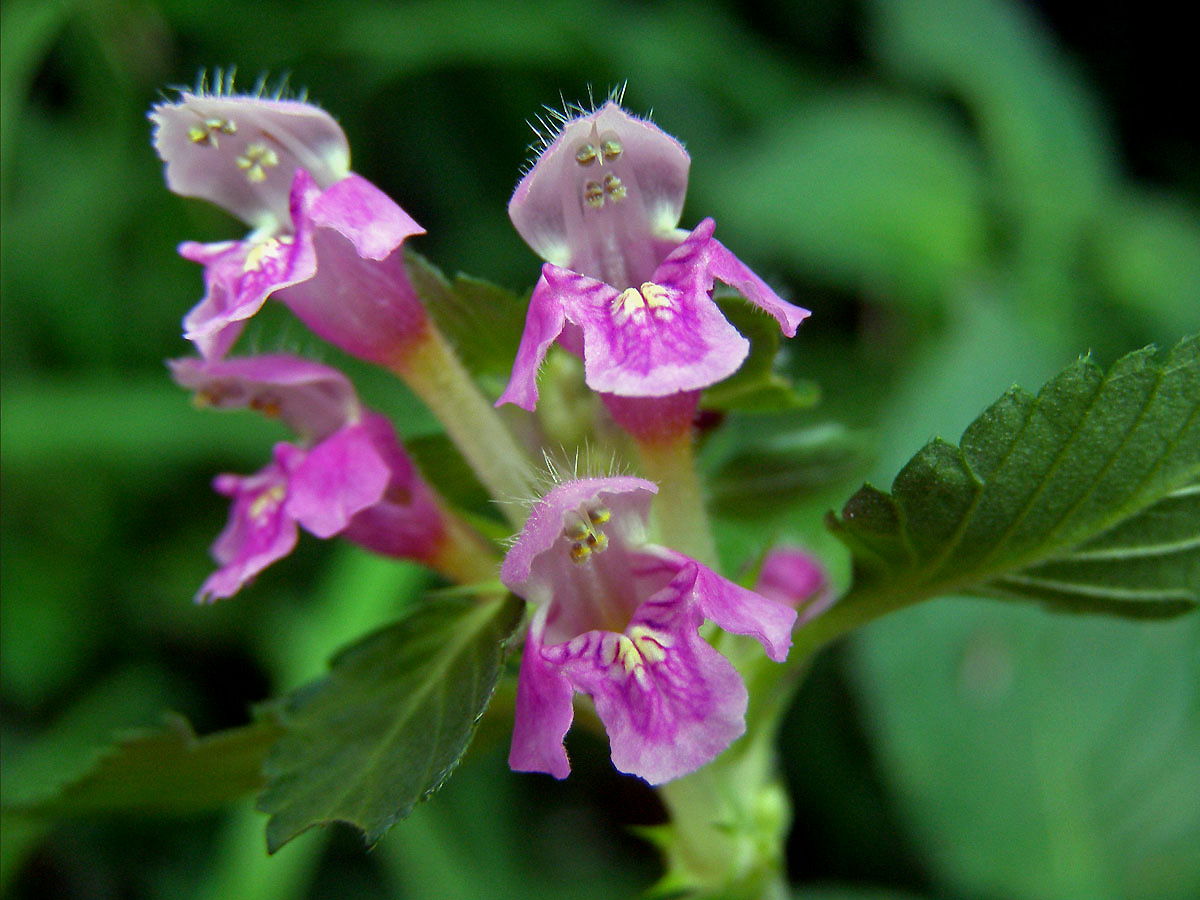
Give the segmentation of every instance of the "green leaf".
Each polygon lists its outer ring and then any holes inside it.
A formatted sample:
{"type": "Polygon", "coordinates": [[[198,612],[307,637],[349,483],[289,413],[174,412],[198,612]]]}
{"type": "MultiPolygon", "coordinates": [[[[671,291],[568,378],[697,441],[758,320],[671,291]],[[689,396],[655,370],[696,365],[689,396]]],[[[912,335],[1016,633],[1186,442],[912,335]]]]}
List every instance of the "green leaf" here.
{"type": "Polygon", "coordinates": [[[1200,295],[1200,221],[1187,205],[1169,198],[1130,191],[1116,197],[1109,203],[1101,220],[1096,223],[1089,254],[1106,293],[1113,301],[1136,311],[1159,331],[1168,334],[1185,333],[1195,327],[1197,299],[1200,295]]]}
{"type": "Polygon", "coordinates": [[[99,757],[88,771],[46,797],[5,806],[5,813],[45,819],[101,813],[124,812],[188,814],[216,808],[264,786],[261,767],[268,750],[283,732],[268,716],[246,727],[227,730],[198,738],[184,717],[173,714],[167,716],[163,728],[133,732],[99,757]]]}
{"type": "Polygon", "coordinates": [[[1014,387],[966,429],[959,447],[937,438],[920,451],[895,478],[891,495],[865,485],[828,524],[855,555],[855,585],[844,602],[873,597],[895,607],[943,593],[961,592],[1039,600],[1073,611],[1100,611],[1133,616],[1167,616],[1185,612],[1200,601],[1200,338],[1182,340],[1161,364],[1150,347],[1124,356],[1106,373],[1085,359],[1068,368],[1034,396],[1014,387]]]}
{"type": "Polygon", "coordinates": [[[874,0],[869,4],[877,26],[872,32],[877,53],[904,78],[948,92],[966,104],[1004,187],[1004,202],[1018,205],[1022,214],[1046,222],[1046,236],[1075,228],[1099,203],[1114,172],[1098,107],[1035,13],[1024,4],[986,0],[874,0]]]}
{"type": "Polygon", "coordinates": [[[864,887],[859,885],[846,887],[826,885],[819,888],[802,889],[793,895],[793,900],[920,900],[920,895],[883,888],[864,887]]]}
{"type": "Polygon", "coordinates": [[[728,378],[704,391],[699,404],[703,409],[718,411],[774,412],[812,407],[819,401],[819,390],[813,382],[803,382],[797,385],[773,370],[781,339],[778,324],[740,296],[718,298],[718,304],[724,317],[751,343],[749,354],[738,371],[728,378]]]}
{"type": "Polygon", "coordinates": [[[422,436],[405,441],[405,446],[418,465],[423,477],[439,491],[442,496],[461,509],[495,511],[495,505],[466,462],[444,434],[422,436]]]}
{"type": "Polygon", "coordinates": [[[975,150],[955,122],[936,106],[860,91],[837,91],[781,109],[766,130],[744,150],[731,157],[710,189],[712,207],[723,210],[719,224],[727,235],[740,235],[738,246],[753,247],[759,259],[774,253],[855,291],[864,290],[887,300],[939,301],[961,284],[963,273],[979,267],[985,257],[987,242],[983,181],[975,150]]]}
{"type": "Polygon", "coordinates": [[[857,633],[850,658],[879,773],[925,867],[947,897],[988,897],[1012,900],[1119,900],[1190,900],[1200,895],[1200,804],[1200,615],[1132,625],[1108,617],[1055,617],[1034,606],[948,598],[910,608],[857,633]]]}
{"type": "Polygon", "coordinates": [[[511,292],[482,280],[458,273],[451,282],[434,264],[414,252],[406,251],[405,260],[409,278],[435,322],[458,352],[466,368],[475,375],[508,376],[523,332],[529,297],[511,292]]]}
{"type": "Polygon", "coordinates": [[[294,692],[278,708],[286,732],[268,758],[265,769],[271,783],[259,800],[259,809],[272,815],[266,830],[271,853],[311,826],[339,821],[359,827],[372,845],[418,803],[441,786],[462,757],[500,676],[504,645],[521,619],[524,604],[510,598],[485,602],[443,599],[426,605],[341,652],[332,660],[330,676],[294,692]]]}

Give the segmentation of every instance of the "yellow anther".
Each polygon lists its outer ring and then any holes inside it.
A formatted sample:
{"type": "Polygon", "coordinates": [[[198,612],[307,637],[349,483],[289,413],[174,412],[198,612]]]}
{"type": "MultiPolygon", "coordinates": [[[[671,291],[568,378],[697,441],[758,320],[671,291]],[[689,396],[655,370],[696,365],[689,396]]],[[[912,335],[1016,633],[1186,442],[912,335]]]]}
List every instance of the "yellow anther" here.
{"type": "Polygon", "coordinates": [[[569,540],[576,541],[581,541],[586,539],[591,533],[591,526],[586,522],[581,520],[568,525],[564,530],[564,534],[569,540]]]}
{"type": "Polygon", "coordinates": [[[274,150],[261,143],[255,143],[248,146],[243,155],[237,157],[235,161],[237,166],[245,171],[248,180],[257,183],[266,179],[266,169],[279,165],[278,156],[274,150]]]}
{"type": "Polygon", "coordinates": [[[219,118],[210,118],[203,121],[203,126],[194,126],[188,130],[189,139],[194,143],[211,146],[215,148],[218,146],[217,133],[231,135],[236,133],[236,125],[233,121],[219,118]]]}
{"type": "Polygon", "coordinates": [[[593,525],[601,525],[607,523],[611,518],[611,510],[604,506],[598,506],[588,510],[588,517],[593,525]]]}
{"type": "Polygon", "coordinates": [[[596,161],[598,154],[595,146],[590,143],[585,143],[578,148],[575,155],[577,163],[584,167],[592,164],[596,161]]]}
{"type": "Polygon", "coordinates": [[[257,520],[267,514],[273,513],[286,496],[286,488],[282,485],[276,485],[259,494],[250,505],[248,512],[249,518],[257,520]]]}
{"type": "Polygon", "coordinates": [[[585,184],[583,195],[586,202],[592,207],[598,209],[602,207],[604,203],[604,192],[599,182],[589,181],[585,184]]]}
{"type": "Polygon", "coordinates": [[[597,508],[604,514],[596,517],[593,512],[582,507],[565,517],[566,523],[563,529],[563,537],[570,542],[569,555],[574,562],[583,562],[593,553],[603,552],[609,546],[609,538],[597,527],[611,516],[604,507],[597,508]]]}
{"type": "Polygon", "coordinates": [[[605,192],[610,199],[615,202],[623,199],[626,195],[626,189],[620,178],[614,175],[610,174],[603,179],[603,187],[605,192]]]}
{"type": "Polygon", "coordinates": [[[645,299],[646,304],[652,309],[667,307],[671,307],[671,301],[670,296],[666,288],[651,282],[642,283],[640,290],[645,299]]]}
{"type": "Polygon", "coordinates": [[[250,407],[256,411],[268,417],[272,418],[279,417],[281,410],[281,403],[277,398],[271,397],[253,397],[250,402],[250,407]]]}
{"type": "Polygon", "coordinates": [[[610,139],[603,142],[600,149],[604,162],[610,162],[614,161],[620,157],[623,151],[623,147],[618,140],[610,139]]]}

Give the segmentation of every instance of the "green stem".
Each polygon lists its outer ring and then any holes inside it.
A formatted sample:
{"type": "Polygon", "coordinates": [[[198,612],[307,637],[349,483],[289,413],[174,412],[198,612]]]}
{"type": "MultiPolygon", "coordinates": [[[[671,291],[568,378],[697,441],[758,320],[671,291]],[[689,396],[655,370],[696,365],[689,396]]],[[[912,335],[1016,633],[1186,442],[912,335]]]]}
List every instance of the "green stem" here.
{"type": "Polygon", "coordinates": [[[658,484],[659,492],[653,505],[661,542],[692,557],[709,566],[717,566],[717,554],[703,500],[700,481],[695,468],[692,433],[689,429],[666,440],[639,440],[637,446],[645,475],[658,484]]]}
{"type": "Polygon", "coordinates": [[[473,529],[443,506],[443,521],[444,533],[437,546],[423,562],[450,580],[461,585],[468,585],[491,581],[497,577],[500,563],[495,553],[473,529]]]}
{"type": "Polygon", "coordinates": [[[778,776],[773,750],[775,727],[767,727],[745,737],[710,764],[692,774],[662,786],[658,791],[671,816],[670,833],[660,841],[667,855],[668,869],[663,885],[689,890],[699,897],[756,900],[788,897],[782,850],[792,815],[788,795],[778,776]]]}
{"type": "Polygon", "coordinates": [[[500,502],[504,514],[515,527],[523,524],[526,509],[520,502],[529,496],[532,467],[528,458],[491,404],[486,400],[448,343],[432,322],[428,322],[422,335],[408,344],[389,369],[401,377],[442,423],[448,435],[492,497],[500,502]]]}
{"type": "Polygon", "coordinates": [[[765,660],[757,643],[746,637],[721,633],[713,643],[741,672],[750,695],[746,735],[708,766],[658,789],[672,819],[657,838],[669,865],[664,887],[687,889],[699,897],[753,900],[788,897],[783,849],[790,820],[789,798],[781,783],[773,750],[776,732],[790,700],[819,649],[845,633],[910,603],[866,589],[851,593],[815,619],[795,630],[789,661],[781,666],[765,660]]]}

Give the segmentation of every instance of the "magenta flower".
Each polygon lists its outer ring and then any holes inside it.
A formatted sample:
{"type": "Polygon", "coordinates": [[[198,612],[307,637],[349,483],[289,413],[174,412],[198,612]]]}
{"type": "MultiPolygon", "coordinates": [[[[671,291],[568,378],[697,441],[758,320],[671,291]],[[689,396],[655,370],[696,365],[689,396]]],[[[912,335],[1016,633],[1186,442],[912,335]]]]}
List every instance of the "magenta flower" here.
{"type": "Polygon", "coordinates": [[[247,407],[282,419],[303,438],[303,444],[277,443],[272,464],[253,476],[218,475],[215,489],[234,500],[228,525],[211,548],[220,568],[203,585],[196,599],[202,602],[230,596],[271,563],[289,554],[296,544],[298,525],[321,539],[341,535],[378,553],[437,564],[446,536],[446,521],[433,492],[422,480],[385,417],[362,409],[347,379],[334,369],[296,357],[282,355],[228,360],[184,359],[171,364],[176,381],[195,390],[201,402],[223,408],[247,407]]]}
{"type": "Polygon", "coordinates": [[[690,235],[677,229],[686,189],[689,158],[679,143],[650,123],[629,115],[612,101],[596,111],[567,121],[517,188],[508,210],[519,232],[547,262],[532,297],[510,384],[499,399],[533,411],[538,397],[535,375],[552,342],[584,357],[586,384],[602,394],[643,398],[697,391],[735,373],[748,353],[749,343],[725,320],[711,296],[715,280],[727,283],[777,320],[784,333],[791,337],[809,312],[784,301],[713,236],[715,222],[706,218],[690,235]]]}
{"type": "Polygon", "coordinates": [[[290,229],[289,196],[295,172],[304,168],[322,188],[330,186],[350,174],[349,149],[345,134],[329,114],[309,103],[252,96],[182,92],[176,102],[156,104],[149,116],[154,125],[153,143],[164,163],[167,187],[179,195],[206,199],[238,217],[262,235],[290,229]]]}
{"type": "Polygon", "coordinates": [[[210,602],[215,599],[230,597],[272,563],[290,554],[296,545],[298,534],[295,519],[284,512],[289,483],[287,475],[277,461],[254,475],[244,477],[228,474],[218,475],[213,484],[217,492],[233,499],[228,523],[212,545],[211,553],[220,566],[203,584],[196,596],[196,602],[210,602]]]}
{"type": "Polygon", "coordinates": [[[769,551],[763,561],[755,588],[756,592],[797,609],[799,613],[797,624],[802,625],[816,617],[831,606],[836,597],[830,586],[824,569],[818,560],[806,551],[796,547],[780,546],[769,551]]]}
{"type": "Polygon", "coordinates": [[[690,158],[680,143],[646,120],[635,118],[611,100],[595,111],[564,121],[553,141],[548,143],[514,192],[509,205],[509,217],[524,240],[547,262],[622,288],[649,280],[657,266],[685,235],[677,230],[686,194],[690,158]]]}
{"type": "Polygon", "coordinates": [[[183,243],[180,254],[205,266],[206,296],[184,319],[185,334],[206,358],[220,358],[231,348],[246,323],[272,295],[282,301],[318,335],[357,356],[385,365],[403,354],[407,343],[424,333],[425,312],[406,275],[399,249],[405,239],[424,230],[388,196],[362,177],[349,172],[345,135],[325,112],[304,103],[246,97],[214,97],[185,93],[177,103],[154,107],[155,145],[166,164],[167,183],[173,191],[213,201],[256,228],[245,240],[209,244],[183,243]]]}
{"type": "Polygon", "coordinates": [[[744,732],[747,691],[735,668],[697,633],[706,618],[728,631],[755,637],[774,661],[786,659],[796,614],[791,608],[740,587],[683,554],[645,542],[645,526],[655,485],[637,477],[579,479],[557,486],[539,501],[502,565],[501,581],[514,592],[536,605],[521,661],[510,764],[517,771],[542,771],[563,779],[571,769],[562,743],[573,719],[572,693],[589,694],[609,735],[613,764],[656,785],[692,771],[712,760],[744,732]]]}
{"type": "Polygon", "coordinates": [[[581,342],[586,382],[594,391],[621,396],[656,397],[701,389],[735,373],[749,352],[749,343],[726,321],[710,295],[716,278],[738,289],[752,302],[775,318],[790,337],[808,313],[778,298],[773,291],[712,236],[715,222],[707,218],[658,265],[649,281],[622,289],[547,263],[531,298],[525,329],[508,386],[498,402],[510,402],[532,411],[537,401],[536,373],[550,345],[562,335],[567,323],[579,329],[563,342],[572,350],[581,342]]]}

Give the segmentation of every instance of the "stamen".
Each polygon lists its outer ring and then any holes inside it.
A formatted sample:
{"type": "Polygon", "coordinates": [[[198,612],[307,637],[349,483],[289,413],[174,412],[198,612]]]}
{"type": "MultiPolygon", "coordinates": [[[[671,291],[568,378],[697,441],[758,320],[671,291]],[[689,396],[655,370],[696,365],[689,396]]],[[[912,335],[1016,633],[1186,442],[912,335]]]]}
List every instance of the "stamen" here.
{"type": "Polygon", "coordinates": [[[610,139],[603,142],[600,150],[604,162],[612,162],[618,159],[622,154],[623,148],[620,142],[615,139],[610,139]]]}
{"type": "Polygon", "coordinates": [[[626,195],[626,188],[620,178],[614,174],[605,175],[603,182],[603,187],[605,192],[610,199],[615,202],[623,199],[626,195]]]}
{"type": "Polygon", "coordinates": [[[592,553],[600,553],[607,549],[609,542],[608,536],[597,527],[610,519],[611,513],[602,505],[593,510],[575,512],[573,519],[564,526],[563,535],[570,543],[568,553],[573,562],[582,562],[588,559],[592,553]]]}
{"type": "Polygon", "coordinates": [[[245,171],[248,180],[253,183],[262,182],[266,177],[266,169],[279,165],[278,156],[274,150],[261,143],[256,143],[249,145],[243,155],[237,157],[235,161],[237,166],[245,171]]]}
{"type": "Polygon", "coordinates": [[[188,131],[189,138],[193,143],[210,146],[214,148],[218,147],[217,133],[229,135],[236,134],[236,125],[233,121],[214,117],[204,120],[203,126],[194,126],[188,131]]]}
{"type": "Polygon", "coordinates": [[[598,156],[595,146],[590,143],[585,143],[578,148],[575,157],[578,163],[582,166],[588,166],[594,163],[598,156]]]}
{"type": "Polygon", "coordinates": [[[564,534],[569,540],[578,541],[584,541],[592,532],[590,525],[584,521],[579,521],[571,525],[568,525],[564,530],[564,534]]]}
{"type": "Polygon", "coordinates": [[[589,181],[585,184],[583,196],[586,202],[593,208],[598,209],[603,206],[605,197],[603,189],[599,183],[595,181],[589,181]]]}
{"type": "Polygon", "coordinates": [[[275,418],[279,416],[281,412],[281,401],[277,397],[265,395],[252,397],[249,404],[250,408],[270,418],[275,418]]]}

